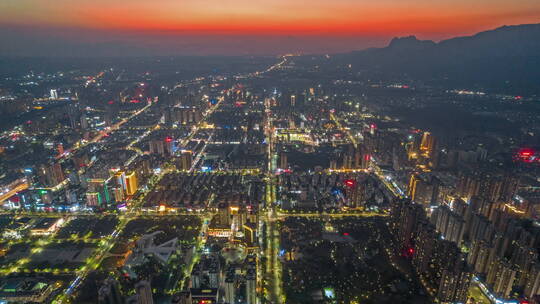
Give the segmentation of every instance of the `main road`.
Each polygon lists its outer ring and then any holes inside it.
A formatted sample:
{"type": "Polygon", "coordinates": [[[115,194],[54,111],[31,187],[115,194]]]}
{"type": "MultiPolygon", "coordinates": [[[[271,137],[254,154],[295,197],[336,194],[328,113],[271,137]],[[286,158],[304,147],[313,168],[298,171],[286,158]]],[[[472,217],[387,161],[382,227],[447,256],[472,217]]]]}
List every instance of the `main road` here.
{"type": "MultiPolygon", "coordinates": [[[[264,278],[267,282],[264,295],[267,303],[278,304],[285,303],[285,296],[282,290],[282,266],[279,260],[280,238],[278,218],[276,210],[276,201],[277,195],[275,171],[276,171],[277,160],[273,137],[273,115],[270,108],[270,103],[267,99],[265,102],[265,124],[264,128],[267,145],[267,164],[265,180],[266,184],[265,210],[261,220],[265,223],[266,231],[266,247],[262,254],[266,259],[266,265],[264,278]]],[[[285,57],[279,65],[287,61],[285,57]]]]}

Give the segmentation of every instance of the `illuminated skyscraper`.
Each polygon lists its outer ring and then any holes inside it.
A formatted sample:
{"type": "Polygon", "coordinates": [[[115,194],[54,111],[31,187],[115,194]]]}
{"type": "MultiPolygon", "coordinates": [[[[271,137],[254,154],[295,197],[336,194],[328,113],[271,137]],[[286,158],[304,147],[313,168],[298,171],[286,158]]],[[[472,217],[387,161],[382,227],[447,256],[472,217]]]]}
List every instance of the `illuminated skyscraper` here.
{"type": "Polygon", "coordinates": [[[119,186],[117,187],[112,188],[112,192],[114,199],[115,202],[121,202],[125,199],[124,192],[123,188],[119,186]]]}
{"type": "Polygon", "coordinates": [[[256,224],[250,222],[243,225],[244,231],[244,235],[245,241],[248,246],[252,246],[255,244],[256,240],[256,224]]]}
{"type": "Polygon", "coordinates": [[[427,153],[428,156],[432,155],[435,148],[435,139],[433,135],[429,132],[424,132],[421,142],[420,146],[420,150],[425,153],[427,153]]]}
{"type": "Polygon", "coordinates": [[[435,204],[438,194],[438,187],[437,180],[430,175],[422,174],[412,174],[410,180],[408,190],[408,196],[415,202],[423,205],[427,207],[432,204],[435,204]]]}
{"type": "Polygon", "coordinates": [[[107,204],[111,202],[112,200],[112,196],[108,185],[107,184],[106,180],[101,178],[97,178],[93,179],[89,179],[87,180],[88,188],[88,192],[91,193],[98,193],[99,195],[99,199],[98,203],[99,205],[103,204],[107,204]]]}
{"type": "Polygon", "coordinates": [[[56,89],[51,89],[50,92],[50,99],[53,99],[54,100],[58,99],[58,93],[56,89]]]}
{"type": "Polygon", "coordinates": [[[86,195],[86,204],[87,206],[96,207],[100,205],[101,203],[101,197],[100,193],[96,192],[87,192],[86,195]]]}
{"type": "Polygon", "coordinates": [[[123,171],[117,171],[114,176],[116,180],[117,185],[119,185],[125,192],[126,187],[125,182],[125,172],[123,171]]]}
{"type": "Polygon", "coordinates": [[[115,178],[117,183],[123,190],[123,196],[129,196],[133,195],[137,192],[138,188],[138,181],[136,172],[134,171],[127,173],[123,171],[117,171],[119,172],[115,173],[115,178]]]}
{"type": "Polygon", "coordinates": [[[137,192],[138,188],[138,181],[137,177],[136,172],[132,172],[125,175],[125,183],[124,181],[125,186],[125,190],[127,195],[129,196],[133,195],[137,192]]]}

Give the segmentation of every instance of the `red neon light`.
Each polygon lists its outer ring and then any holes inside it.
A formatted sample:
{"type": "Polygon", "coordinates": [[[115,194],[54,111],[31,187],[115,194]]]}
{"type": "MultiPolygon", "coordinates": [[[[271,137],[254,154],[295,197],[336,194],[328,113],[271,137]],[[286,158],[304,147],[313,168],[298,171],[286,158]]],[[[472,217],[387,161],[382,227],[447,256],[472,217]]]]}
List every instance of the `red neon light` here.
{"type": "Polygon", "coordinates": [[[356,185],[356,181],[352,179],[345,180],[345,185],[351,188],[355,186],[356,185]]]}
{"type": "Polygon", "coordinates": [[[534,160],[534,156],[536,153],[536,151],[534,149],[530,148],[521,148],[517,153],[517,158],[518,158],[525,162],[531,162],[534,160]]]}
{"type": "Polygon", "coordinates": [[[528,156],[533,155],[535,151],[533,149],[529,148],[522,148],[521,150],[520,148],[519,154],[523,156],[528,156]]]}
{"type": "Polygon", "coordinates": [[[165,142],[169,143],[173,141],[172,137],[168,136],[170,137],[166,137],[165,139],[165,142]]]}

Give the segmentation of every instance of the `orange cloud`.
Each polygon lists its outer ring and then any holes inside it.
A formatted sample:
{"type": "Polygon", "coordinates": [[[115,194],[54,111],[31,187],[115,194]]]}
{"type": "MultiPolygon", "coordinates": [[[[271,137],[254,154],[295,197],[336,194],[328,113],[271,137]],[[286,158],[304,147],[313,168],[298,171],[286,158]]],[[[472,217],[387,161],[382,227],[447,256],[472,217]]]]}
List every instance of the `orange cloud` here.
{"type": "Polygon", "coordinates": [[[536,0],[516,0],[512,1],[496,0],[413,0],[407,1],[385,0],[374,1],[366,0],[313,0],[309,1],[277,0],[152,0],[101,0],[87,1],[57,0],[53,2],[36,0],[0,1],[0,19],[13,24],[61,26],[97,29],[192,33],[277,35],[275,34],[382,35],[421,34],[430,35],[452,35],[470,33],[504,24],[525,23],[532,23],[540,21],[540,3],[536,0]]]}

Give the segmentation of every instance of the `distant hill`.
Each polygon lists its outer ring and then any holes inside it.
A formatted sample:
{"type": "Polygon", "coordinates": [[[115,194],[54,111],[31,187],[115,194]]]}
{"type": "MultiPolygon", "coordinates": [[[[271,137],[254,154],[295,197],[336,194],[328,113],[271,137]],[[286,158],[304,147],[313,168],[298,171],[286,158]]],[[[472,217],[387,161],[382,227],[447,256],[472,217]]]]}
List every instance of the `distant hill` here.
{"type": "Polygon", "coordinates": [[[436,43],[432,41],[422,41],[413,36],[393,39],[387,47],[377,48],[336,55],[330,60],[335,64],[352,64],[355,69],[372,69],[385,73],[402,73],[419,80],[443,82],[449,85],[469,87],[476,86],[534,94],[540,94],[540,24],[530,24],[526,25],[504,26],[493,30],[482,32],[472,36],[453,38],[436,43]]]}

